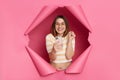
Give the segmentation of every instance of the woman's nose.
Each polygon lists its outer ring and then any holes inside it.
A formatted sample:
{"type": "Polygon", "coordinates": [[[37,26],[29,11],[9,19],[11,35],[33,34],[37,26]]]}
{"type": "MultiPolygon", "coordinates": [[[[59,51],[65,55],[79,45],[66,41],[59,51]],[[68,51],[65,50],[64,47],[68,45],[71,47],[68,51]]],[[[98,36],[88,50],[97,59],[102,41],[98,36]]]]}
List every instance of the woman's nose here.
{"type": "Polygon", "coordinates": [[[59,25],[59,28],[61,28],[61,25],[59,25]]]}
{"type": "Polygon", "coordinates": [[[61,23],[59,26],[60,27],[62,27],[61,23]]]}

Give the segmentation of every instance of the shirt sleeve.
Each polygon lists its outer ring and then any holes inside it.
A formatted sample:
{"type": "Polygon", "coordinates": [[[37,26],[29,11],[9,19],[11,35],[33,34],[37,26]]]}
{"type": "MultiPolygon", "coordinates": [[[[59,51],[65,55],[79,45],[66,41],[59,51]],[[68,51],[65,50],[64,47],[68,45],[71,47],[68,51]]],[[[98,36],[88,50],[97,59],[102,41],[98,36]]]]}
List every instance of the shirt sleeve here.
{"type": "Polygon", "coordinates": [[[75,51],[75,39],[72,40],[73,51],[75,51]]]}
{"type": "Polygon", "coordinates": [[[46,38],[46,49],[49,54],[52,50],[53,46],[53,42],[50,35],[47,35],[46,38]]]}

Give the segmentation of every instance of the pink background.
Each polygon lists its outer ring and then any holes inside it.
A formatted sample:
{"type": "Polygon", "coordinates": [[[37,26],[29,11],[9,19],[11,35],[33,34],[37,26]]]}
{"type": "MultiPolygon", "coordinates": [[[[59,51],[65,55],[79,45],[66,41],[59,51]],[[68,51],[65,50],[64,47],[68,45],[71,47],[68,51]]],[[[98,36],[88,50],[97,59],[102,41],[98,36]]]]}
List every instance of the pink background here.
{"type": "Polygon", "coordinates": [[[120,61],[119,63],[120,57],[120,51],[119,47],[120,43],[120,34],[119,30],[120,22],[119,23],[120,19],[119,13],[120,15],[119,7],[120,9],[119,1],[117,0],[100,0],[98,1],[94,0],[88,1],[90,0],[80,0],[82,1],[76,0],[60,0],[62,1],[56,0],[52,1],[46,0],[42,1],[38,0],[34,1],[30,0],[13,0],[9,1],[5,0],[4,1],[0,1],[0,30],[0,37],[1,35],[0,44],[1,44],[0,49],[0,80],[52,80],[120,80],[120,61]],[[26,43],[24,39],[25,39],[23,35],[26,30],[36,16],[43,5],[54,5],[52,4],[61,6],[66,5],[76,5],[81,4],[81,5],[90,24],[93,30],[91,35],[89,39],[93,47],[90,53],[89,57],[82,73],[78,74],[71,75],[69,74],[65,75],[61,72],[56,73],[56,74],[45,76],[44,77],[39,75],[31,59],[27,53],[24,47],[26,43]]]}

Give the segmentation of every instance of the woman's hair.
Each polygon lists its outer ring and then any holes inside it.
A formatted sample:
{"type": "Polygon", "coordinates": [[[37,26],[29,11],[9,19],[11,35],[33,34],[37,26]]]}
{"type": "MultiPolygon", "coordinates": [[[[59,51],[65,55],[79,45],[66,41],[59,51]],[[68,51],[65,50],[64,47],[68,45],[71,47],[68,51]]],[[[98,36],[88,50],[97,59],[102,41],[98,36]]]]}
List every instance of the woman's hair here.
{"type": "Polygon", "coordinates": [[[58,15],[54,20],[52,24],[51,33],[52,33],[54,37],[58,35],[58,34],[55,28],[56,21],[58,18],[62,18],[64,20],[66,27],[66,29],[64,33],[63,32],[63,37],[64,37],[68,34],[69,30],[69,26],[66,18],[62,15],[58,15]]]}

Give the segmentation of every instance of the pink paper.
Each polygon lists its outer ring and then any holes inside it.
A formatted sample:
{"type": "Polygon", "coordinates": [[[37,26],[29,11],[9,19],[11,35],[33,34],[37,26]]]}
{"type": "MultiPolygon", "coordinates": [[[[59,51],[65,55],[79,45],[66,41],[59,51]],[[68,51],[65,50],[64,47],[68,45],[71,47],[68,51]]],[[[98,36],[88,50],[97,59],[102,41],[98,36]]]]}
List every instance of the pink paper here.
{"type": "Polygon", "coordinates": [[[41,76],[42,75],[47,75],[53,73],[57,72],[56,71],[56,69],[54,68],[43,59],[38,55],[36,54],[38,53],[36,53],[27,46],[26,45],[26,49],[29,51],[27,52],[31,54],[30,55],[32,58],[34,63],[38,70],[41,76]]]}
{"type": "Polygon", "coordinates": [[[62,0],[52,0],[54,1],[46,0],[1,0],[0,3],[0,59],[0,80],[120,80],[120,43],[120,13],[119,6],[120,1],[118,0],[62,0]],[[60,14],[66,16],[70,24],[71,30],[75,31],[76,35],[76,39],[75,56],[73,57],[73,61],[71,65],[64,71],[58,71],[49,64],[49,60],[48,55],[45,49],[45,37],[49,32],[51,26],[50,26],[54,18],[60,14]]]}
{"type": "Polygon", "coordinates": [[[86,49],[88,50],[86,50],[81,54],[82,55],[78,57],[66,70],[66,73],[81,73],[85,65],[85,63],[87,59],[90,52],[91,46],[90,46],[86,49]]]}

